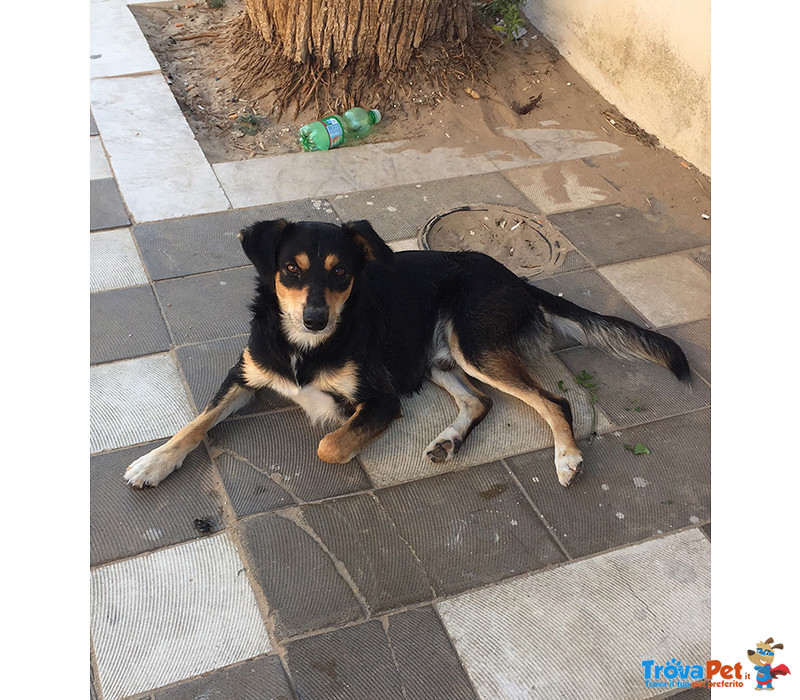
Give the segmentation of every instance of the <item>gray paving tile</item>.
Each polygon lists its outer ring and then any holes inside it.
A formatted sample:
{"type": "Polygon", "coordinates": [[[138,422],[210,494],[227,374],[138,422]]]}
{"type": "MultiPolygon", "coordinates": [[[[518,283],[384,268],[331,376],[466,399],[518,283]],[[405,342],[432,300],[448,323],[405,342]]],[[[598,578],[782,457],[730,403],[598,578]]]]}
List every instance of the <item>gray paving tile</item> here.
{"type": "Polygon", "coordinates": [[[257,221],[284,218],[290,221],[311,220],[338,223],[338,219],[328,203],[323,200],[302,200],[274,206],[238,210],[136,225],[133,230],[151,277],[156,280],[249,265],[249,261],[243,252],[236,235],[242,229],[257,221]]]}
{"type": "Polygon", "coordinates": [[[690,253],[691,258],[698,264],[710,273],[711,271],[711,246],[697,250],[690,253]]]}
{"type": "MultiPolygon", "coordinates": [[[[345,465],[333,465],[322,462],[316,455],[317,444],[325,433],[323,429],[311,426],[307,416],[301,409],[296,409],[223,422],[209,432],[213,454],[220,451],[230,452],[239,459],[235,470],[229,462],[220,464],[223,480],[229,492],[240,491],[252,494],[242,502],[234,502],[234,508],[243,508],[242,513],[251,512],[256,505],[259,491],[268,481],[278,485],[295,499],[302,501],[313,501],[371,488],[371,483],[356,459],[345,465]]],[[[271,502],[268,498],[262,510],[267,510],[271,502]]]]}
{"type": "Polygon", "coordinates": [[[425,568],[439,593],[451,594],[560,561],[564,558],[537,516],[502,465],[494,463],[379,490],[375,494],[394,522],[401,536],[409,545],[425,568]]]}
{"type": "Polygon", "coordinates": [[[702,688],[698,687],[675,695],[676,700],[710,700],[712,696],[711,695],[711,688],[702,688]]]}
{"type": "Polygon", "coordinates": [[[598,172],[581,161],[576,160],[535,167],[508,170],[503,174],[545,215],[619,202],[619,193],[598,172]]]}
{"type": "Polygon", "coordinates": [[[221,475],[231,505],[238,517],[268,511],[294,504],[296,500],[283,484],[281,473],[276,471],[275,476],[267,469],[260,469],[244,459],[228,453],[215,453],[214,461],[221,475]]]}
{"type": "Polygon", "coordinates": [[[661,332],[676,341],[682,348],[686,354],[691,368],[707,381],[711,382],[711,319],[705,319],[661,330],[661,332]]]}
{"type": "MultiPolygon", "coordinates": [[[[249,336],[238,336],[192,345],[183,346],[176,349],[176,354],[197,409],[201,410],[213,397],[230,369],[236,364],[242,351],[247,344],[249,336]]],[[[239,410],[236,415],[251,414],[296,405],[292,401],[269,389],[262,389],[257,392],[250,404],[239,410]]]]}
{"type": "Polygon", "coordinates": [[[708,524],[701,527],[700,529],[705,533],[707,537],[711,540],[711,523],[708,523],[708,524]]]}
{"type": "Polygon", "coordinates": [[[149,281],[128,227],[96,232],[90,236],[90,292],[96,292],[145,284],[149,281]]]}
{"type": "Polygon", "coordinates": [[[288,644],[288,662],[299,696],[307,700],[393,700],[430,700],[434,698],[445,700],[478,700],[459,662],[436,614],[428,607],[389,616],[385,625],[375,621],[294,641],[288,644]]]}
{"type": "Polygon", "coordinates": [[[170,436],[195,417],[188,402],[177,367],[169,355],[159,354],[112,363],[92,366],[90,370],[90,448],[92,453],[133,445],[170,436]]]}
{"type": "MultiPolygon", "coordinates": [[[[608,419],[616,426],[628,426],[680,414],[710,405],[711,396],[709,387],[701,381],[694,381],[690,387],[679,381],[666,369],[645,361],[621,359],[596,350],[581,348],[568,349],[557,354],[569,370],[570,377],[586,372],[594,377],[590,380],[596,384],[597,405],[608,419]]],[[[571,390],[565,395],[570,401],[578,389],[568,377],[564,384],[571,390]]]]}
{"type": "Polygon", "coordinates": [[[91,576],[91,627],[103,697],[107,700],[115,700],[157,688],[269,652],[270,642],[252,590],[243,572],[244,566],[235,547],[225,534],[219,534],[95,569],[91,576]]]}
{"type": "Polygon", "coordinates": [[[432,599],[435,595],[424,570],[383,509],[371,494],[361,494],[355,496],[335,499],[302,508],[303,516],[333,554],[346,568],[364,599],[372,615],[403,606],[432,599]]]}
{"type": "Polygon", "coordinates": [[[280,660],[277,656],[271,655],[250,660],[238,665],[218,670],[201,677],[170,688],[155,692],[151,700],[291,700],[293,696],[280,660]]]}
{"type": "Polygon", "coordinates": [[[90,109],[90,136],[94,136],[99,135],[99,131],[95,122],[94,117],[90,109]]]}
{"type": "Polygon", "coordinates": [[[597,265],[603,265],[705,246],[709,241],[690,231],[679,228],[663,217],[657,217],[627,206],[615,204],[552,215],[548,217],[580,251],[597,265]]]}
{"type": "Polygon", "coordinates": [[[346,579],[340,573],[334,561],[307,529],[298,508],[281,510],[281,515],[270,513],[246,519],[240,525],[240,534],[250,567],[267,600],[274,623],[274,632],[278,637],[283,638],[364,618],[365,611],[346,579]]]}
{"type": "Polygon", "coordinates": [[[330,198],[331,205],[343,221],[363,219],[368,219],[379,234],[387,241],[396,241],[417,236],[421,228],[434,216],[459,206],[483,203],[502,204],[536,212],[535,207],[499,173],[488,173],[426,182],[383,189],[340,195],[330,198]]]}
{"type": "Polygon", "coordinates": [[[129,225],[130,221],[115,181],[113,178],[90,180],[90,230],[94,231],[103,229],[116,228],[129,225]]]}
{"type": "Polygon", "coordinates": [[[585,460],[582,476],[566,490],[552,479],[552,455],[546,450],[507,459],[508,463],[563,545],[572,556],[577,557],[638,541],[710,519],[710,411],[704,410],[599,436],[589,445],[581,444],[585,460]],[[650,450],[650,454],[636,455],[627,449],[641,443],[650,450]]]}
{"type": "Polygon", "coordinates": [[[610,283],[624,295],[633,306],[655,326],[669,326],[707,318],[711,316],[711,286],[709,273],[685,254],[673,254],[601,267],[599,271],[610,283]]]}
{"type": "Polygon", "coordinates": [[[175,472],[156,489],[137,489],[127,486],[123,479],[124,471],[130,463],[161,443],[152,443],[135,448],[96,455],[90,459],[90,546],[91,564],[95,565],[205,536],[198,531],[195,520],[207,521],[212,533],[224,528],[219,495],[215,488],[213,471],[205,448],[201,447],[190,454],[180,469],[175,472]]]}
{"type": "Polygon", "coordinates": [[[154,287],[176,344],[181,345],[249,334],[251,314],[248,307],[253,298],[255,287],[255,272],[252,266],[156,282],[154,287]]]}
{"type": "Polygon", "coordinates": [[[90,360],[93,364],[146,355],[168,350],[170,346],[169,334],[150,286],[146,285],[97,293],[90,296],[90,360]]]}
{"type": "Polygon", "coordinates": [[[645,687],[641,662],[646,659],[708,659],[710,651],[710,543],[698,530],[694,529],[512,580],[440,602],[435,606],[480,697],[486,700],[498,698],[573,698],[577,700],[637,700],[662,695],[663,689],[645,687]]]}

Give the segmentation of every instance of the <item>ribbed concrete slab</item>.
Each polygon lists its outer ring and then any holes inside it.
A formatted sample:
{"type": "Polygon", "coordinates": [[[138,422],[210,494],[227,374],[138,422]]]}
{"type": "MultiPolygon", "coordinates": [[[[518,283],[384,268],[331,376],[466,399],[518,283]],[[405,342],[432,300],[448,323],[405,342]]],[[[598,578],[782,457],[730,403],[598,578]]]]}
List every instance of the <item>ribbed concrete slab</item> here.
{"type": "Polygon", "coordinates": [[[389,514],[402,538],[407,542],[428,573],[436,590],[441,594],[452,594],[561,561],[565,559],[538,516],[525,499],[504,467],[499,462],[376,491],[377,498],[389,514]]]}
{"type": "Polygon", "coordinates": [[[129,210],[138,222],[172,218],[229,209],[230,205],[160,71],[153,74],[95,80],[91,83],[91,108],[102,134],[103,141],[118,183],[129,210]]]}
{"type": "Polygon", "coordinates": [[[240,664],[215,671],[196,679],[153,693],[152,700],[234,700],[290,700],[292,693],[279,658],[273,655],[246,661],[240,664]]]}
{"type": "Polygon", "coordinates": [[[168,354],[160,354],[90,367],[90,449],[92,453],[136,444],[170,436],[195,417],[189,405],[176,365],[168,354]]]}
{"type": "Polygon", "coordinates": [[[598,265],[603,265],[695,248],[706,245],[708,240],[691,231],[678,227],[666,217],[617,204],[551,215],[550,219],[582,253],[598,265]]]}
{"type": "Polygon", "coordinates": [[[686,354],[692,369],[705,379],[710,382],[711,378],[711,319],[705,319],[661,330],[664,334],[676,341],[682,348],[686,354]]]}
{"type": "Polygon", "coordinates": [[[434,598],[436,594],[427,579],[426,573],[407,544],[400,537],[395,526],[381,506],[370,493],[331,500],[302,508],[303,516],[333,554],[347,569],[372,615],[434,598]]]}
{"type": "Polygon", "coordinates": [[[124,483],[123,474],[128,465],[162,443],[150,443],[145,446],[93,456],[90,461],[90,544],[91,564],[95,565],[205,536],[196,529],[195,520],[206,521],[212,533],[223,528],[220,495],[216,492],[212,467],[206,451],[202,446],[188,456],[182,467],[156,488],[150,489],[131,488],[124,483]]]}
{"type": "Polygon", "coordinates": [[[279,476],[273,477],[269,470],[258,468],[247,460],[238,456],[221,452],[215,452],[214,461],[222,478],[231,506],[238,517],[269,511],[296,503],[296,499],[291,492],[287,490],[279,476]]]}
{"type": "Polygon", "coordinates": [[[710,519],[710,411],[701,411],[602,435],[588,445],[582,445],[585,460],[583,475],[566,491],[551,478],[552,456],[545,451],[509,458],[508,463],[567,551],[575,558],[705,522],[710,519]],[[650,450],[650,454],[635,455],[629,448],[641,443],[650,450]]]}
{"type": "Polygon", "coordinates": [[[307,700],[429,700],[434,698],[452,700],[476,700],[476,696],[435,613],[428,607],[389,616],[384,625],[376,621],[291,642],[287,645],[288,653],[287,659],[299,696],[307,700]]]}
{"type": "Polygon", "coordinates": [[[319,544],[313,534],[308,531],[298,510],[293,508],[281,511],[281,515],[269,514],[256,516],[241,522],[240,533],[251,569],[266,596],[274,623],[275,634],[282,638],[364,618],[365,612],[345,573],[337,567],[337,563],[319,544]]]}
{"type": "Polygon", "coordinates": [[[100,134],[93,116],[90,110],[90,136],[96,136],[100,134]]]}
{"type": "Polygon", "coordinates": [[[90,180],[95,179],[112,178],[113,174],[111,170],[99,136],[97,137],[90,137],[90,180]]]}
{"type": "Polygon", "coordinates": [[[299,409],[222,422],[210,432],[212,449],[229,451],[239,458],[239,470],[222,474],[227,489],[232,489],[229,478],[243,488],[246,484],[255,497],[261,484],[271,482],[278,485],[298,501],[313,501],[371,488],[371,483],[356,459],[345,465],[333,465],[322,462],[316,455],[317,444],[326,431],[311,426],[305,413],[299,409]]]}
{"type": "MultiPolygon", "coordinates": [[[[235,365],[247,343],[249,336],[238,336],[192,345],[177,348],[175,352],[187,383],[196,408],[200,411],[212,399],[231,368],[235,365]]],[[[270,389],[258,390],[249,404],[238,411],[236,415],[252,414],[296,405],[270,389]]]]}
{"type": "Polygon", "coordinates": [[[147,284],[148,279],[131,235],[129,227],[96,232],[90,236],[90,292],[96,292],[125,287],[147,284]]]}
{"type": "Polygon", "coordinates": [[[180,345],[249,334],[251,314],[248,308],[255,292],[255,269],[251,266],[156,282],[154,286],[167,322],[176,343],[180,345]]]}
{"type": "Polygon", "coordinates": [[[271,651],[268,636],[247,578],[241,573],[245,566],[225,534],[210,537],[96,569],[91,576],[91,626],[103,695],[106,700],[114,700],[149,690],[271,651]]]}
{"type": "Polygon", "coordinates": [[[637,310],[655,326],[669,326],[711,317],[711,286],[709,273],[687,255],[675,254],[601,267],[599,271],[616,289],[620,291],[637,310]]]}
{"type": "Polygon", "coordinates": [[[462,177],[457,177],[385,189],[336,195],[329,200],[342,221],[368,219],[381,237],[388,241],[397,241],[407,238],[415,238],[424,224],[437,213],[459,206],[487,202],[522,208],[530,211],[534,210],[529,201],[500,174],[496,172],[462,177]]]}
{"type": "Polygon", "coordinates": [[[170,349],[170,339],[151,287],[146,285],[97,293],[90,296],[90,360],[93,364],[129,358],[161,352],[170,349]]]}
{"type": "Polygon", "coordinates": [[[303,200],[274,206],[225,212],[136,225],[133,231],[152,279],[156,280],[249,265],[250,261],[245,256],[236,235],[239,231],[257,221],[285,218],[290,221],[311,220],[338,223],[338,219],[327,200],[303,200]]]}
{"type": "Polygon", "coordinates": [[[483,155],[466,153],[463,148],[440,147],[424,152],[414,150],[412,141],[399,141],[385,143],[361,144],[353,148],[343,148],[325,152],[295,153],[251,160],[216,164],[213,168],[234,208],[253,206],[296,200],[300,198],[318,198],[332,195],[408,184],[495,171],[496,167],[483,155]]]}
{"type": "MultiPolygon", "coordinates": [[[[586,372],[592,376],[591,382],[596,384],[595,392],[598,400],[597,406],[615,426],[630,426],[679,414],[709,406],[711,398],[710,389],[702,381],[694,381],[690,387],[679,381],[665,368],[640,360],[624,360],[596,350],[589,350],[581,347],[559,352],[559,357],[569,369],[572,377],[586,372]]],[[[577,389],[573,381],[567,384],[570,389],[566,396],[571,401],[577,389]]]]}
{"type": "Polygon", "coordinates": [[[90,231],[122,227],[131,223],[118,189],[116,181],[112,178],[90,180],[90,231]]]}
{"type": "MultiPolygon", "coordinates": [[[[394,422],[384,434],[360,453],[359,458],[376,486],[382,487],[488,462],[514,454],[518,454],[553,445],[552,432],[535,410],[516,398],[487,387],[482,388],[494,400],[494,406],[482,423],[474,429],[457,455],[446,462],[434,464],[425,457],[425,447],[456,418],[457,412],[453,398],[443,390],[427,382],[419,394],[403,400],[402,417],[394,422]]],[[[570,384],[571,373],[554,355],[542,359],[535,375],[542,385],[554,392],[559,392],[558,383],[570,384]]],[[[576,388],[567,397],[571,404],[576,435],[583,438],[590,433],[592,421],[592,409],[588,396],[576,388]]],[[[598,413],[598,424],[601,429],[608,424],[598,413]]]]}
{"type": "Polygon", "coordinates": [[[701,660],[710,658],[710,544],[699,530],[691,530],[528,576],[446,600],[436,607],[479,696],[485,700],[532,698],[573,698],[577,700],[633,700],[658,696],[664,689],[645,688],[641,663],[648,658],[667,663],[670,659],[701,660]]]}
{"type": "Polygon", "coordinates": [[[521,141],[533,152],[530,156],[521,151],[512,153],[503,153],[493,152],[487,153],[487,157],[501,170],[544,163],[571,160],[617,152],[622,150],[618,145],[600,139],[594,132],[583,130],[576,130],[545,128],[523,129],[513,129],[500,127],[498,131],[505,136],[521,141]]]}
{"type": "Polygon", "coordinates": [[[94,78],[146,72],[159,70],[159,65],[152,53],[136,21],[122,0],[90,0],[90,76],[94,78]]]}
{"type": "Polygon", "coordinates": [[[547,215],[555,213],[614,203],[619,201],[619,192],[600,176],[597,169],[592,168],[581,161],[571,161],[542,166],[509,170],[504,173],[506,178],[516,186],[542,213],[547,215]]]}

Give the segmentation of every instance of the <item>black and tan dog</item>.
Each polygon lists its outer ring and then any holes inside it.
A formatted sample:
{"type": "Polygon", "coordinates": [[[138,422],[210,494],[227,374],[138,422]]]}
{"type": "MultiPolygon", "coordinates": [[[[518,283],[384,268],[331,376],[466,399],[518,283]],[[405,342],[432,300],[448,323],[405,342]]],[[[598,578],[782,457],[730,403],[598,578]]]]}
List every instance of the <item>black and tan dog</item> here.
{"type": "Polygon", "coordinates": [[[317,455],[328,463],[346,463],[400,415],[400,397],[414,394],[428,378],[451,394],[459,408],[456,420],[428,445],[424,454],[435,463],[451,458],[491,408],[491,400],[472,384],[470,377],[530,404],[548,424],[554,436],[556,473],[561,484],[568,486],[581,469],[582,457],[573,435],[569,401],[542,389],[531,374],[531,362],[547,348],[554,332],[625,357],[642,358],[664,366],[684,381],[690,376],[685,354],[672,340],[619,318],[599,315],[533,287],[488,256],[478,253],[417,251],[393,253],[365,220],[342,225],[279,220],[258,222],[238,234],[244,251],[259,273],[249,343],[205,410],[170,440],[132,463],[124,475],[131,486],[154,486],[167,477],[202,440],[210,428],[246,404],[257,389],[268,387],[302,405],[313,421],[339,424],[320,441],[317,455]]]}

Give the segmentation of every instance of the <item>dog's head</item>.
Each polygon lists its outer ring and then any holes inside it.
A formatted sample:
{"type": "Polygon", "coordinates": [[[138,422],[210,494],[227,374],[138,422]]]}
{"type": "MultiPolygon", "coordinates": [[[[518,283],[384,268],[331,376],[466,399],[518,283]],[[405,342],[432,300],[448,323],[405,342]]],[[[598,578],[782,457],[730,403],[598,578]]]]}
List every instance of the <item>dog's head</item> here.
{"type": "Polygon", "coordinates": [[[393,254],[367,221],[348,222],[342,226],[319,222],[303,222],[291,223],[283,219],[256,223],[237,234],[245,253],[255,266],[262,284],[275,291],[282,316],[282,326],[290,342],[302,348],[314,347],[332,335],[339,322],[342,311],[352,292],[358,276],[369,262],[391,263],[393,254]]]}
{"type": "Polygon", "coordinates": [[[784,649],[783,643],[775,644],[773,638],[769,637],[765,642],[759,642],[757,646],[756,650],[747,650],[748,660],[755,665],[761,666],[766,665],[771,665],[774,658],[774,649],[784,649]]]}

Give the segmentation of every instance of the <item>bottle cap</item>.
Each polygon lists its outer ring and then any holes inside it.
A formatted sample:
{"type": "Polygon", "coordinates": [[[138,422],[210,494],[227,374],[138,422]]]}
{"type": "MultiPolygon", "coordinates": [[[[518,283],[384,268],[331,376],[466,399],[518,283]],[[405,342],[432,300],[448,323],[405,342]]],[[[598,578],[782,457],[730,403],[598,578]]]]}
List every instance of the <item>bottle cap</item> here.
{"type": "Polygon", "coordinates": [[[382,116],[380,112],[376,109],[373,109],[369,112],[373,119],[373,123],[377,123],[381,121],[382,116]]]}

